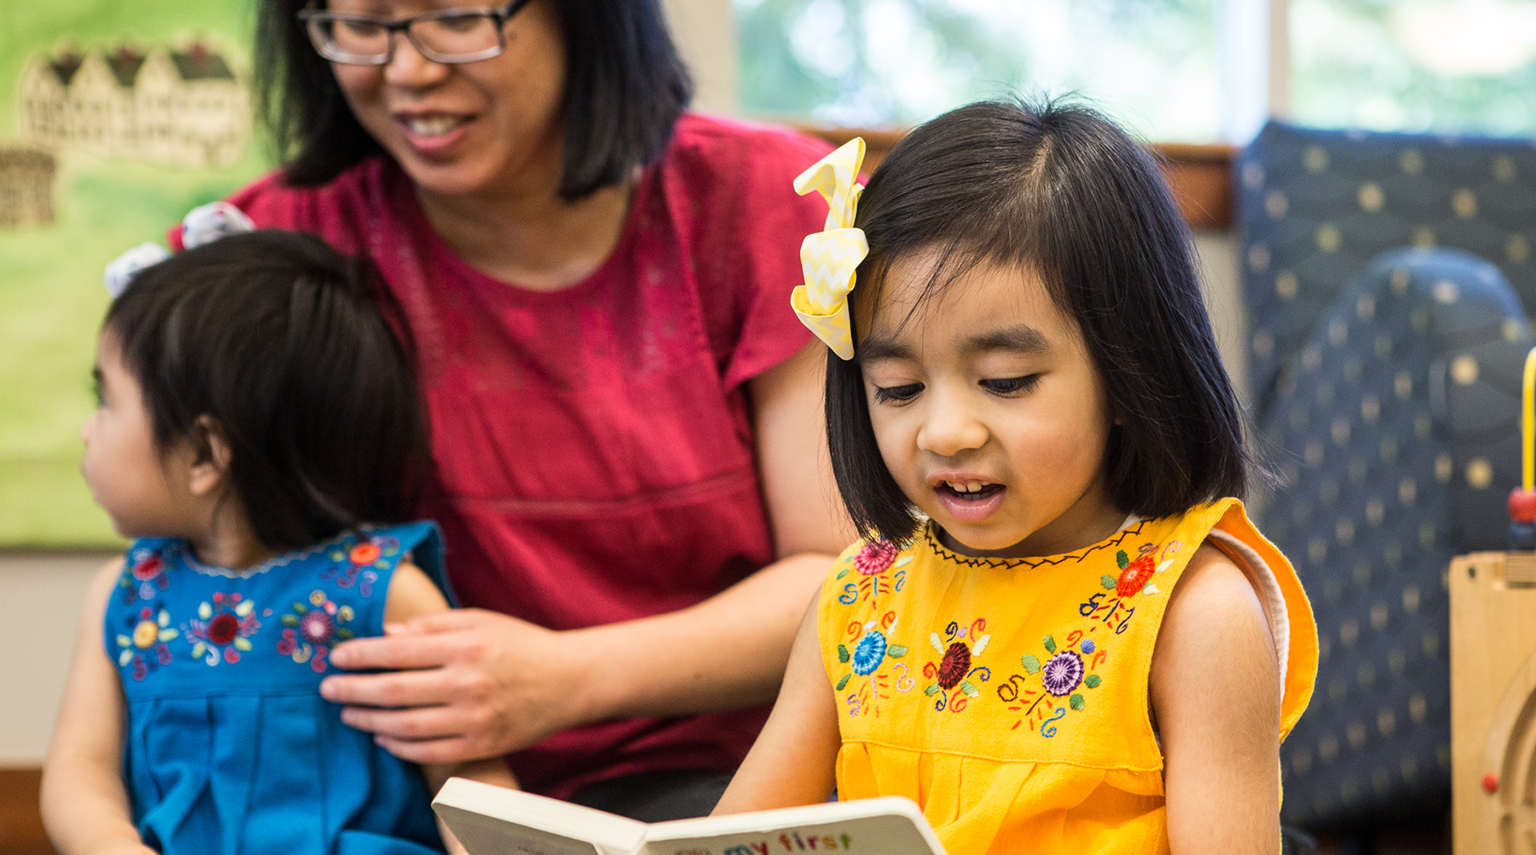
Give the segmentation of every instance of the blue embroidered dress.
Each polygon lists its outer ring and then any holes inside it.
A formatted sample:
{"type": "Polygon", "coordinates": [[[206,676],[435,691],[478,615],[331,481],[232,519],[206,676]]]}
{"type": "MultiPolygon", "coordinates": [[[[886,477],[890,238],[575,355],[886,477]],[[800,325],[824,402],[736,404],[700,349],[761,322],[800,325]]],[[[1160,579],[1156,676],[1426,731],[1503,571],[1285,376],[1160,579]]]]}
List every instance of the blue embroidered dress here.
{"type": "Polygon", "coordinates": [[[420,770],[377,747],[369,735],[343,725],[339,707],[320,698],[318,682],[335,670],[328,662],[331,648],[348,637],[382,635],[387,591],[397,563],[407,555],[442,585],[441,540],[434,523],[419,522],[392,528],[364,528],[279,557],[241,575],[201,565],[179,539],[145,539],[133,543],[104,617],[104,641],[109,657],[118,667],[126,703],[123,773],[135,823],[145,844],[169,855],[320,855],[419,855],[442,850],[420,770]]]}

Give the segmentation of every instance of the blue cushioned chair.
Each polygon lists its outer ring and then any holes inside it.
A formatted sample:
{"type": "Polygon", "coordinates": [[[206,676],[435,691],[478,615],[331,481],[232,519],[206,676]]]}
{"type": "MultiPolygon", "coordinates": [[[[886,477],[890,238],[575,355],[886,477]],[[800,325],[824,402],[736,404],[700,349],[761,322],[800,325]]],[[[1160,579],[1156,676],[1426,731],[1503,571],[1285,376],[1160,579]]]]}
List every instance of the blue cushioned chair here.
{"type": "Polygon", "coordinates": [[[1521,365],[1533,338],[1522,305],[1536,305],[1536,150],[1527,142],[1317,131],[1270,123],[1239,159],[1237,174],[1255,423],[1279,484],[1255,503],[1263,529],[1295,563],[1316,611],[1321,645],[1320,669],[1314,701],[1282,749],[1286,821],[1312,829],[1370,828],[1414,814],[1443,815],[1449,804],[1450,748],[1446,567],[1453,554],[1507,546],[1505,499],[1519,477],[1518,412],[1521,365]]]}

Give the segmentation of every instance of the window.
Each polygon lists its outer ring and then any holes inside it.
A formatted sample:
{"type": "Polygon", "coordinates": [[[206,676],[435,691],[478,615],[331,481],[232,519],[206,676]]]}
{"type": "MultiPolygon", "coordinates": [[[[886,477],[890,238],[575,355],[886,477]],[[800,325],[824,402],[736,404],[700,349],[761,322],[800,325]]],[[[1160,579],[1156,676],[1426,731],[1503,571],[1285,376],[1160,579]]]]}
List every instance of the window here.
{"type": "Polygon", "coordinates": [[[1138,135],[1162,141],[1245,143],[1269,111],[1309,126],[1424,132],[1536,136],[1536,0],[734,0],[740,40],[740,101],[745,114],[855,127],[909,126],[964,102],[1011,92],[1085,95],[1138,135]],[[1286,22],[1283,32],[1270,33],[1271,21],[1286,22]],[[1280,62],[1269,63],[1270,50],[1279,49],[1280,62]]]}
{"type": "Polygon", "coordinates": [[[757,116],[804,118],[842,126],[912,125],[960,103],[1011,93],[1083,94],[1140,135],[1166,140],[1213,141],[1221,134],[1223,97],[1218,84],[1214,0],[734,0],[740,34],[742,111],[757,116]]]}
{"type": "Polygon", "coordinates": [[[1536,136],[1536,4],[1530,0],[1289,0],[1291,117],[1300,124],[1325,127],[1355,127],[1372,130],[1536,136]]]}

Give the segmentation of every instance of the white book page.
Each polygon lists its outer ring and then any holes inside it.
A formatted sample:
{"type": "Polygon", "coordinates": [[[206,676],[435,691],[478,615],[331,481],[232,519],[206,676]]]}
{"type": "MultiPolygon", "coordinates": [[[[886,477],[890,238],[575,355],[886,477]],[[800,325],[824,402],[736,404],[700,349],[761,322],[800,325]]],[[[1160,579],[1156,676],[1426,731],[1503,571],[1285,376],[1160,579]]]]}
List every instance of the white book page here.
{"type": "Polygon", "coordinates": [[[913,801],[899,797],[878,798],[651,824],[646,835],[645,855],[808,855],[821,852],[850,853],[857,855],[944,855],[943,848],[913,801]]]}
{"type": "Polygon", "coordinates": [[[433,801],[433,808],[471,855],[633,855],[640,847],[646,832],[646,824],[609,813],[553,799],[460,778],[450,778],[433,801]]]}

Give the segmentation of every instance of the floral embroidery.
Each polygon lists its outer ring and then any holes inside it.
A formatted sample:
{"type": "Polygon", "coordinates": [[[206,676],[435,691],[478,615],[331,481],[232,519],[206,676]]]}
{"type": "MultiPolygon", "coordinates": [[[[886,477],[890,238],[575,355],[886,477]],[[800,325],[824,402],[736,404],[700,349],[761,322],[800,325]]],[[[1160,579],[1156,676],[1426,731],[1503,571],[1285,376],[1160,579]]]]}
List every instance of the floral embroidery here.
{"type": "Polygon", "coordinates": [[[900,569],[913,560],[913,555],[901,555],[902,547],[883,538],[866,543],[856,555],[842,560],[846,566],[836,575],[835,580],[840,581],[855,571],[859,574],[859,579],[845,582],[837,601],[844,605],[852,605],[862,600],[877,601],[881,595],[901,591],[905,585],[906,571],[900,569]],[[887,571],[896,571],[888,576],[887,571]]]}
{"type": "Polygon", "coordinates": [[[1101,578],[1101,583],[1105,589],[1113,589],[1118,597],[1125,599],[1140,593],[1151,595],[1162,593],[1156,585],[1148,584],[1154,574],[1167,570],[1173,563],[1173,557],[1181,549],[1182,543],[1174,539],[1163,546],[1159,556],[1159,546],[1155,544],[1144,544],[1139,547],[1137,557],[1132,560],[1124,550],[1117,550],[1116,561],[1122,571],[1118,578],[1106,575],[1101,578]]]}
{"type": "Polygon", "coordinates": [[[891,697],[893,688],[899,691],[909,691],[915,684],[903,663],[891,661],[907,656],[908,648],[890,641],[898,620],[895,611],[887,611],[881,618],[862,623],[853,620],[846,629],[846,640],[837,647],[839,662],[850,667],[834,685],[835,692],[842,693],[856,676],[861,680],[844,698],[850,717],[865,714],[879,716],[879,701],[891,697]]]}
{"type": "Polygon", "coordinates": [[[309,606],[294,601],[291,611],[280,618],[284,628],[275,649],[281,655],[291,657],[295,663],[307,663],[315,673],[323,673],[328,667],[326,658],[335,642],[353,638],[355,634],[344,625],[356,618],[354,611],[350,605],[339,605],[327,598],[323,590],[314,590],[309,597],[309,606]]]}
{"type": "Polygon", "coordinates": [[[217,666],[220,660],[233,664],[239,661],[241,652],[253,650],[249,638],[260,629],[261,623],[254,613],[254,602],[237,593],[227,594],[215,591],[210,602],[202,602],[198,608],[198,618],[183,624],[182,629],[188,639],[194,641],[192,657],[204,660],[210,666],[217,666]]]}
{"type": "Polygon", "coordinates": [[[168,665],[172,660],[172,655],[166,643],[178,637],[179,631],[170,627],[170,617],[167,610],[161,609],[156,615],[151,608],[146,606],[135,615],[128,616],[124,622],[130,632],[116,635],[116,641],[119,647],[118,662],[120,667],[132,667],[133,678],[137,681],[143,680],[149,672],[161,665],[168,665]]]}
{"type": "Polygon", "coordinates": [[[1156,575],[1169,569],[1182,546],[1181,541],[1171,540],[1160,547],[1155,544],[1144,544],[1138,548],[1138,557],[1132,560],[1124,549],[1116,552],[1116,561],[1122,572],[1118,578],[1107,573],[1100,578],[1100,584],[1105,590],[1094,593],[1078,606],[1081,615],[1114,628],[1116,634],[1121,634],[1128,628],[1136,610],[1130,603],[1134,597],[1161,594],[1161,590],[1149,581],[1156,575]]]}
{"type": "Polygon", "coordinates": [[[328,555],[336,565],[322,572],[321,580],[333,582],[340,588],[349,589],[356,586],[362,597],[370,597],[372,585],[379,578],[376,569],[388,569],[392,558],[401,552],[400,542],[394,536],[378,535],[347,548],[344,543],[338,543],[328,555]]]}
{"type": "Polygon", "coordinates": [[[1006,704],[1008,710],[1019,713],[1011,729],[1026,725],[1049,739],[1057,734],[1057,723],[1071,711],[1079,712],[1087,708],[1087,699],[1082,690],[1097,689],[1102,683],[1102,677],[1094,671],[1108,658],[1105,650],[1079,629],[1067,635],[1065,646],[1059,647],[1054,637],[1047,635],[1041,643],[1049,657],[1044,663],[1035,655],[1023,655],[1019,661],[1024,674],[1014,673],[996,689],[998,697],[1006,704]]]}
{"type": "Polygon", "coordinates": [[[139,547],[130,552],[127,559],[128,571],[119,577],[119,586],[125,589],[124,603],[131,603],[137,600],[151,600],[170,585],[165,560],[153,550],[145,547],[139,547]]]}
{"type": "Polygon", "coordinates": [[[974,659],[982,654],[990,641],[990,634],[984,634],[987,621],[979,617],[966,628],[953,621],[946,626],[943,638],[937,631],[929,634],[930,645],[941,655],[938,662],[930,661],[924,665],[923,675],[935,681],[924,688],[926,696],[938,696],[934,704],[934,710],[959,713],[966,708],[969,699],[977,698],[981,692],[969,679],[974,676],[978,682],[988,682],[991,677],[991,670],[984,666],[973,666],[974,659]],[[964,641],[969,636],[970,644],[964,641]]]}

